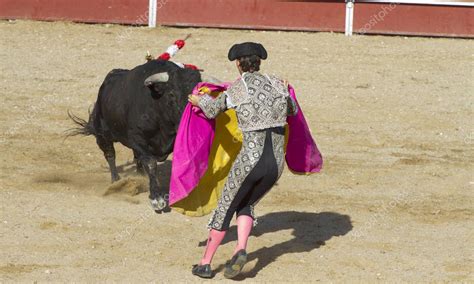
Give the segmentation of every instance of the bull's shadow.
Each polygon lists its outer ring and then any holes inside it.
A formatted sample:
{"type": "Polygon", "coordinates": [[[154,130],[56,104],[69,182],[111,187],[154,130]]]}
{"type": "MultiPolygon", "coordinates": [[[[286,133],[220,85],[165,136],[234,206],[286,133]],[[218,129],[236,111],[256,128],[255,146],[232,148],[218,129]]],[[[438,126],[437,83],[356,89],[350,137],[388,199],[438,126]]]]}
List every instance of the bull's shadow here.
{"type": "MultiPolygon", "coordinates": [[[[242,280],[255,277],[259,271],[278,259],[281,255],[293,253],[309,252],[322,246],[330,239],[334,236],[339,236],[346,235],[353,228],[350,216],[331,212],[312,213],[308,212],[285,211],[281,212],[270,213],[258,218],[258,224],[253,230],[251,235],[258,237],[268,233],[292,229],[293,238],[287,241],[268,247],[262,247],[256,251],[248,253],[248,262],[258,259],[255,266],[250,271],[242,273],[233,280],[242,280]]],[[[222,244],[237,240],[236,226],[232,226],[222,244]]],[[[215,271],[223,271],[224,265],[220,265],[215,271]]],[[[206,246],[206,241],[199,242],[199,246],[206,246]]]]}

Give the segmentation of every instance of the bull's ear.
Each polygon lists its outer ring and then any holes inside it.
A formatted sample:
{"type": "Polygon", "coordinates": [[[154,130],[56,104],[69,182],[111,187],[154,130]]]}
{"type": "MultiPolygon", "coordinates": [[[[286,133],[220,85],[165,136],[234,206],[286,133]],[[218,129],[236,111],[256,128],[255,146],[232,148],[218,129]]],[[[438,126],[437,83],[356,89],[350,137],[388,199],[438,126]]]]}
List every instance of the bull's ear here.
{"type": "Polygon", "coordinates": [[[169,79],[169,74],[166,72],[160,72],[162,73],[157,73],[152,75],[145,79],[144,84],[145,86],[149,88],[153,88],[157,83],[167,83],[169,79]]]}

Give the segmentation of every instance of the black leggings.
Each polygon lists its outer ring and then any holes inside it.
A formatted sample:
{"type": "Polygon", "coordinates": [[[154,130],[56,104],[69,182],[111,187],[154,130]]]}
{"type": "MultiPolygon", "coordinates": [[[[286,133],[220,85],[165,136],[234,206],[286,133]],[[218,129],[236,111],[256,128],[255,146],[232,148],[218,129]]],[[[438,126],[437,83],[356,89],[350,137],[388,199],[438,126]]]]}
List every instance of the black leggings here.
{"type": "Polygon", "coordinates": [[[272,132],[282,135],[284,135],[284,127],[277,127],[264,130],[266,133],[264,148],[260,159],[252,170],[245,179],[233,200],[227,212],[223,222],[222,231],[228,230],[232,218],[235,212],[237,216],[246,215],[254,218],[252,210],[252,206],[256,203],[271,189],[278,179],[278,168],[273,149],[272,136],[272,132]]]}

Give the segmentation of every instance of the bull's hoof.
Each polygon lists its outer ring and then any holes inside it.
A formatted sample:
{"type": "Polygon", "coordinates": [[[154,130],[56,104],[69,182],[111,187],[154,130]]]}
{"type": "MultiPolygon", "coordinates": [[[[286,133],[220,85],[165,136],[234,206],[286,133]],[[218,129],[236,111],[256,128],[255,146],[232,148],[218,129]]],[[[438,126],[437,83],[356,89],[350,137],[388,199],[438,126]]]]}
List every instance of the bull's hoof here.
{"type": "Polygon", "coordinates": [[[114,183],[120,180],[121,179],[119,175],[118,174],[111,177],[113,178],[111,179],[112,183],[114,183]]]}
{"type": "Polygon", "coordinates": [[[157,198],[159,199],[150,199],[150,203],[153,210],[155,210],[155,212],[159,213],[167,207],[167,203],[165,199],[161,197],[157,198]]]}

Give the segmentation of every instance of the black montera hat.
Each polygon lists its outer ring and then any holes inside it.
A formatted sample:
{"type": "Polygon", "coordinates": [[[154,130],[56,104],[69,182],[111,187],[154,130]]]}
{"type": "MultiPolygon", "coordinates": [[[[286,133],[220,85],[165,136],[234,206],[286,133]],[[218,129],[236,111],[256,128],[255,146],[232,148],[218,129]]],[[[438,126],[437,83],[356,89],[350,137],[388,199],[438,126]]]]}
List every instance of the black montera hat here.
{"type": "Polygon", "coordinates": [[[264,61],[267,57],[267,52],[266,50],[261,44],[252,42],[246,42],[244,43],[236,44],[231,47],[228,54],[228,58],[231,62],[237,59],[245,56],[256,55],[262,59],[264,61]]]}

